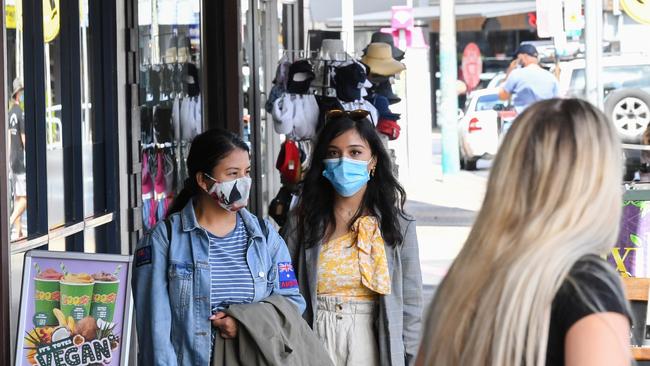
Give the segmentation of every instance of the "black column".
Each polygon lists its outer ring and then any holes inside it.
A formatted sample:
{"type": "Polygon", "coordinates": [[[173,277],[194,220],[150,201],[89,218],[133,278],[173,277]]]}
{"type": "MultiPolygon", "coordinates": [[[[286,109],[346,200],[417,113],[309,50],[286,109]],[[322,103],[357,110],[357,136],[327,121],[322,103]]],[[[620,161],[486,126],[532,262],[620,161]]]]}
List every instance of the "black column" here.
{"type": "MultiPolygon", "coordinates": [[[[75,1],[61,1],[60,5],[61,23],[60,41],[61,49],[61,66],[62,138],[64,165],[64,179],[65,217],[66,223],[76,223],[84,220],[84,202],[83,169],[81,98],[81,68],[79,3],[75,1]]],[[[66,250],[83,252],[84,248],[84,232],[82,231],[66,238],[66,250]]]]}
{"type": "Polygon", "coordinates": [[[47,234],[48,230],[47,205],[46,130],[45,115],[45,84],[42,77],[45,67],[42,6],[41,2],[23,1],[23,24],[26,25],[23,30],[24,49],[23,53],[25,75],[24,76],[25,125],[26,175],[28,231],[29,237],[47,234]]]}
{"type": "Polygon", "coordinates": [[[203,96],[205,109],[204,116],[204,128],[221,127],[239,135],[241,134],[242,117],[241,112],[240,77],[241,67],[239,57],[241,45],[240,40],[240,9],[238,0],[224,0],[220,1],[202,1],[203,6],[202,27],[203,53],[205,54],[202,64],[203,79],[205,77],[203,96]]]}

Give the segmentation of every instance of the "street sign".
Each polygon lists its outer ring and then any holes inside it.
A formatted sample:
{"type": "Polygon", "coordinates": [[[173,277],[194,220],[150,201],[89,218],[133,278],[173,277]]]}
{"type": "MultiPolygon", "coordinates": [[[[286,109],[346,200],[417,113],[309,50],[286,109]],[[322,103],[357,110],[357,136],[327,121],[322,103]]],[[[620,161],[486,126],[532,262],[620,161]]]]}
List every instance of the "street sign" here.
{"type": "Polygon", "coordinates": [[[628,0],[620,0],[620,4],[625,11],[631,18],[640,23],[645,24],[650,24],[650,1],[628,0]]]}
{"type": "Polygon", "coordinates": [[[462,58],[462,67],[461,65],[462,76],[469,91],[473,90],[480,82],[480,75],[482,72],[482,62],[480,49],[477,44],[472,42],[465,47],[462,58]]]}

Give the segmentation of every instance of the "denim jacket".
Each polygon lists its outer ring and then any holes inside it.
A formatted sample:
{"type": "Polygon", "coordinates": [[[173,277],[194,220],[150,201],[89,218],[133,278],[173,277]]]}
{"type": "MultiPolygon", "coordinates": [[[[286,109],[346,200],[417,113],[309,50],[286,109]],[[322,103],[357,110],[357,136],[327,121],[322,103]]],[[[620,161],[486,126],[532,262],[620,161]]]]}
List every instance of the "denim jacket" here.
{"type": "MultiPolygon", "coordinates": [[[[135,265],[132,285],[135,305],[138,342],[138,364],[143,365],[182,365],[207,366],[210,362],[211,337],[212,327],[209,319],[211,315],[210,292],[209,240],[206,231],[197,223],[192,200],[182,210],[170,216],[172,240],[168,242],[166,224],[160,221],[139,243],[134,257],[135,265]]],[[[241,216],[249,235],[247,261],[253,277],[255,293],[253,302],[258,302],[273,294],[283,295],[303,312],[305,308],[305,302],[295,282],[283,282],[281,286],[278,270],[293,272],[289,252],[284,241],[268,223],[268,238],[264,237],[257,218],[245,210],[240,210],[241,216]]]]}

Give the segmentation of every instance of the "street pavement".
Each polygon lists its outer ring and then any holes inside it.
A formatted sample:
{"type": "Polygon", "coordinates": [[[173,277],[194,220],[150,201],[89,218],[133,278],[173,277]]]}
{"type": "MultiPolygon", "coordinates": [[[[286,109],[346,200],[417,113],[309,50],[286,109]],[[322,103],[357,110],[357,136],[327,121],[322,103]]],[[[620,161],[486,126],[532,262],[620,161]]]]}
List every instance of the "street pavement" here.
{"type": "Polygon", "coordinates": [[[418,174],[417,178],[400,180],[407,192],[407,198],[406,211],[416,219],[424,290],[425,304],[429,303],[436,289],[468,236],[472,224],[482,203],[489,172],[490,161],[479,161],[478,170],[473,172],[463,171],[453,176],[442,176],[440,133],[434,133],[433,146],[433,163],[429,170],[432,174],[418,174]]]}

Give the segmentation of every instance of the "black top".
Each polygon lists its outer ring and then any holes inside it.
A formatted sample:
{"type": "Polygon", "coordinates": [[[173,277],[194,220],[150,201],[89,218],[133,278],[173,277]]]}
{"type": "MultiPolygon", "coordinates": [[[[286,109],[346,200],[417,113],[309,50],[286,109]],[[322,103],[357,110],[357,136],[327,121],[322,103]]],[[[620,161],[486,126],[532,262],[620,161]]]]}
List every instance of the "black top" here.
{"type": "Polygon", "coordinates": [[[18,104],[13,103],[8,113],[9,123],[8,133],[9,131],[10,145],[10,161],[12,172],[15,174],[25,174],[25,164],[24,147],[22,137],[25,132],[23,112],[18,104]]]}
{"type": "Polygon", "coordinates": [[[611,285],[607,285],[610,279],[613,284],[618,283],[613,271],[607,271],[605,266],[610,264],[595,256],[590,256],[577,262],[570,272],[569,279],[565,280],[555,297],[552,305],[546,362],[546,366],[564,366],[564,352],[565,338],[571,326],[583,318],[596,312],[590,309],[579,297],[577,287],[585,297],[592,292],[596,296],[590,302],[596,301],[600,303],[600,308],[598,312],[615,312],[630,317],[626,305],[626,300],[620,287],[615,291],[611,290],[611,285]]]}

